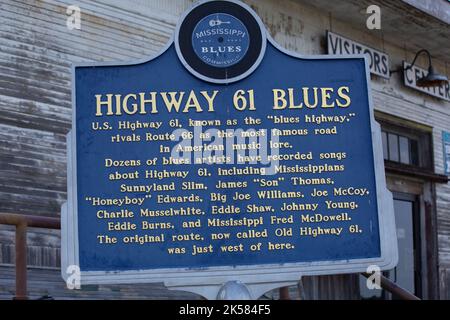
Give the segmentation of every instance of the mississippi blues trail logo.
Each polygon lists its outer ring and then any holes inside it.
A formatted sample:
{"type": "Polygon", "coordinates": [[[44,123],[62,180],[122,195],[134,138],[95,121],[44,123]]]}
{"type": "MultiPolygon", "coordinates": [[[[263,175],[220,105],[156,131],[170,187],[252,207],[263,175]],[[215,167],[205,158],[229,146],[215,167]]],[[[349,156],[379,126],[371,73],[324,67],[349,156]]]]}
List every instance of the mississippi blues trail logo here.
{"type": "Polygon", "coordinates": [[[212,1],[200,3],[190,11],[180,20],[175,33],[175,47],[179,58],[185,68],[195,76],[205,81],[222,84],[231,83],[242,79],[249,75],[260,63],[264,54],[266,46],[266,38],[265,29],[260,19],[245,5],[232,0],[228,1],[212,1]]]}
{"type": "Polygon", "coordinates": [[[195,52],[200,59],[211,66],[222,67],[228,67],[240,62],[248,50],[250,41],[248,32],[244,24],[238,19],[232,15],[220,13],[209,15],[201,20],[195,28],[192,37],[192,45],[195,52]]]}

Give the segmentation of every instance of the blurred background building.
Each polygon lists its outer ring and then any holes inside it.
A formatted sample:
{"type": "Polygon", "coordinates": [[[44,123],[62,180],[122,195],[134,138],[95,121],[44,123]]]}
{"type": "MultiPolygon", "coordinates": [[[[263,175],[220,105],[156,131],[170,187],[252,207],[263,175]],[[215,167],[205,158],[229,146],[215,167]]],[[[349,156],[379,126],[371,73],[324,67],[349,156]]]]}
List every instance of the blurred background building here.
{"type": "MultiPolygon", "coordinates": [[[[356,51],[367,53],[372,64],[371,87],[376,116],[382,127],[385,163],[388,186],[394,195],[400,259],[398,267],[385,275],[423,299],[450,299],[450,183],[450,93],[448,84],[424,89],[415,81],[427,74],[429,63],[426,53],[420,54],[413,69],[403,72],[404,62],[411,63],[419,50],[426,49],[431,53],[435,73],[450,76],[450,1],[440,0],[245,0],[260,15],[270,34],[281,46],[301,54],[344,54],[356,51]],[[381,29],[369,29],[366,24],[368,18],[367,7],[377,5],[381,10],[381,29]]],[[[127,61],[145,58],[157,53],[169,40],[179,17],[193,2],[188,0],[1,0],[0,5],[0,212],[59,217],[60,205],[66,200],[66,135],[71,125],[71,63],[94,61],[127,61]],[[81,10],[81,29],[69,29],[66,23],[68,18],[67,7],[76,4],[81,10]]],[[[76,292],[65,289],[59,270],[60,251],[58,230],[30,229],[28,235],[29,294],[33,299],[45,295],[60,298],[197,298],[191,294],[168,291],[161,285],[107,286],[87,286],[76,292]]],[[[304,278],[302,296],[307,299],[392,299],[389,293],[379,290],[367,290],[363,279],[358,274],[304,278]]],[[[0,298],[10,299],[14,295],[14,227],[0,225],[0,298]]],[[[296,288],[292,288],[291,297],[298,298],[296,288]]]]}

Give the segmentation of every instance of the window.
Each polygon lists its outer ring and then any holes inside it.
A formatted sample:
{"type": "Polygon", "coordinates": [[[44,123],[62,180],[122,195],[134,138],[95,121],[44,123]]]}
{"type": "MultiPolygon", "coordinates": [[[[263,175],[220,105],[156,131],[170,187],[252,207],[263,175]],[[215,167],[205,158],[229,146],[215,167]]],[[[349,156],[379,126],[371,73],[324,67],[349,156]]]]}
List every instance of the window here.
{"type": "Polygon", "coordinates": [[[382,138],[384,159],[405,164],[419,166],[418,155],[418,140],[398,134],[382,130],[382,138]]]}
{"type": "Polygon", "coordinates": [[[381,126],[382,142],[384,159],[395,166],[415,167],[429,171],[434,171],[433,163],[432,140],[432,128],[426,126],[412,121],[385,114],[380,112],[376,112],[376,118],[381,126]]]}

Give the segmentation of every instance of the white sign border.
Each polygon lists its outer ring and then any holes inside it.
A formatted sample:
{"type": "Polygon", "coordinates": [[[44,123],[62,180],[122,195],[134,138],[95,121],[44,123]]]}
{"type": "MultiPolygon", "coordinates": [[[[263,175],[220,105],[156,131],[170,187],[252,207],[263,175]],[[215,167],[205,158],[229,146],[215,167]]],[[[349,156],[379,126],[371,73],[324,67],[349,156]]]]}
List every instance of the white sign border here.
{"type": "MultiPolygon", "coordinates": [[[[81,284],[119,284],[142,283],[163,283],[169,288],[193,292],[201,295],[208,299],[215,299],[219,290],[225,282],[238,280],[248,286],[252,298],[256,299],[267,291],[279,287],[296,283],[301,276],[318,275],[324,275],[365,272],[369,265],[377,265],[382,270],[392,269],[396,266],[398,259],[398,253],[392,194],[387,190],[386,185],[380,127],[374,118],[373,105],[370,87],[370,72],[365,55],[351,55],[347,56],[333,55],[302,55],[286,50],[277,44],[264,29],[269,42],[280,51],[295,58],[310,60],[353,59],[364,59],[366,67],[366,79],[370,112],[372,138],[377,198],[381,256],[377,258],[277,264],[191,268],[167,268],[148,270],[118,271],[81,271],[81,284]]],[[[65,272],[70,265],[79,266],[77,188],[76,119],[75,72],[76,67],[137,65],[148,62],[163,54],[174,43],[173,36],[160,53],[151,58],[127,63],[122,62],[74,64],[72,68],[72,129],[67,136],[68,152],[68,169],[67,173],[68,191],[68,199],[61,216],[62,250],[61,273],[66,282],[70,275],[65,272]]]]}

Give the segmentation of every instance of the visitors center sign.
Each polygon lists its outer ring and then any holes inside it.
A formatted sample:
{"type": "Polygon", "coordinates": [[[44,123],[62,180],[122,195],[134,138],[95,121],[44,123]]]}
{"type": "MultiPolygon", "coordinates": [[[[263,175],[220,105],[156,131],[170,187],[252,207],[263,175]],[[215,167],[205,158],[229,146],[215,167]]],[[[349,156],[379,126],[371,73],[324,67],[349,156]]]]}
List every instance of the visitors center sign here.
{"type": "Polygon", "coordinates": [[[392,198],[386,188],[379,126],[374,120],[369,87],[369,70],[364,56],[303,56],[284,50],[270,38],[258,16],[247,6],[237,1],[208,1],[197,4],[181,18],[173,38],[158,55],[149,60],[127,63],[76,65],[73,70],[73,127],[68,136],[68,200],[62,209],[62,261],[63,277],[69,279],[74,266],[80,270],[81,284],[163,282],[169,287],[195,292],[212,299],[230,283],[245,288],[249,298],[256,298],[272,288],[293,284],[305,275],[363,272],[372,264],[388,270],[396,265],[397,253],[392,198]]]}

